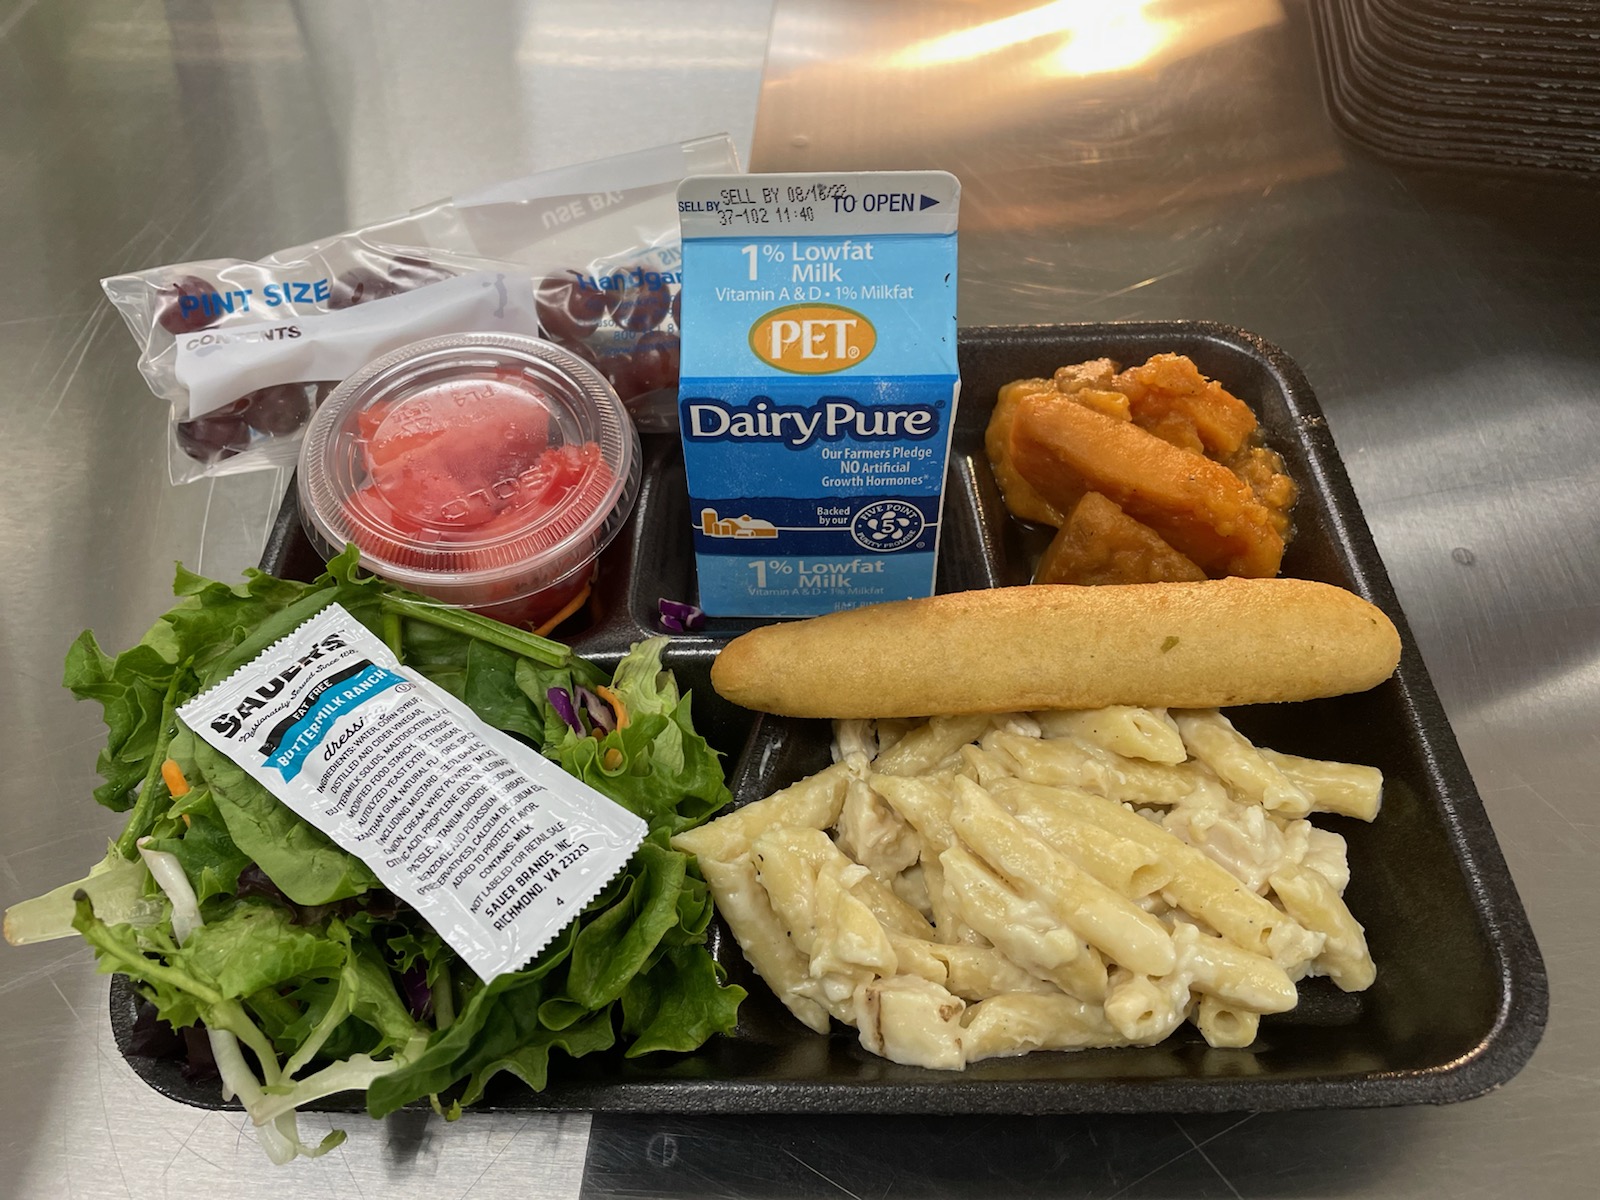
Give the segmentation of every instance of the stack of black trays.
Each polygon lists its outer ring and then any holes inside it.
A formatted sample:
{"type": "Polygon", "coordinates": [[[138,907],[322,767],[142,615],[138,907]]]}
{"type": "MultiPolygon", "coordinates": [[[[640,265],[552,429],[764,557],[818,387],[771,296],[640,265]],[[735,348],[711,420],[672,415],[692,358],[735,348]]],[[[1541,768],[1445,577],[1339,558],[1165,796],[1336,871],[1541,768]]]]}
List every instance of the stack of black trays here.
{"type": "Polygon", "coordinates": [[[1336,125],[1350,137],[1387,158],[1418,164],[1464,164],[1506,169],[1600,173],[1600,4],[1593,0],[1310,0],[1329,110],[1336,125]]]}

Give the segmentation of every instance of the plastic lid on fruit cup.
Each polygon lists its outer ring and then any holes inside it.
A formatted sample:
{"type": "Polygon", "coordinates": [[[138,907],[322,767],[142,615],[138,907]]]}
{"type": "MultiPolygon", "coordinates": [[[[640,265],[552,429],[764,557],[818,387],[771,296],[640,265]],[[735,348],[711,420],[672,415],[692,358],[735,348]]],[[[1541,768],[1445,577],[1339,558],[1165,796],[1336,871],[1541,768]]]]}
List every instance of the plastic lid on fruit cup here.
{"type": "Polygon", "coordinates": [[[297,473],[302,522],[313,544],[328,557],[352,542],[359,547],[363,567],[386,579],[451,604],[478,608],[506,603],[567,582],[586,571],[627,520],[638,491],[640,468],[639,438],[617,394],[589,362],[554,344],[526,336],[480,333],[437,337],[400,347],[349,377],[321,404],[306,431],[297,473]]]}

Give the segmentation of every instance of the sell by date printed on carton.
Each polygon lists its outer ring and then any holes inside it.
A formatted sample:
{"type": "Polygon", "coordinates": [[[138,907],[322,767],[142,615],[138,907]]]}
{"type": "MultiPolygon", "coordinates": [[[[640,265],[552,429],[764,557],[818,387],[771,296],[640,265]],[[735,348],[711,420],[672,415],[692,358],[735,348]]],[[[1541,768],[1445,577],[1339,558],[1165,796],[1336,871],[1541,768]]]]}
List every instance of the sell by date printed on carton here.
{"type": "Polygon", "coordinates": [[[955,347],[956,226],[960,184],[943,171],[690,178],[679,189],[685,313],[679,405],[702,608],[719,616],[804,616],[856,605],[932,594],[939,536],[945,463],[959,392],[955,347]]]}

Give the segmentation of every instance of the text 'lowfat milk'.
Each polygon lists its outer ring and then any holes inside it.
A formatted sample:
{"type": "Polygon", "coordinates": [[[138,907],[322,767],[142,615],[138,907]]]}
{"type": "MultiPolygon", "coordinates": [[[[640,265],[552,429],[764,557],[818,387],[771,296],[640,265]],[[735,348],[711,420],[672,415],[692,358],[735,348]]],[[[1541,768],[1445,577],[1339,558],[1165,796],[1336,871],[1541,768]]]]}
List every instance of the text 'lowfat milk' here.
{"type": "Polygon", "coordinates": [[[933,593],[947,451],[959,392],[956,341],[958,180],[944,171],[714,176],[686,179],[678,191],[683,240],[683,328],[679,405],[702,607],[715,616],[802,616],[933,593]]]}

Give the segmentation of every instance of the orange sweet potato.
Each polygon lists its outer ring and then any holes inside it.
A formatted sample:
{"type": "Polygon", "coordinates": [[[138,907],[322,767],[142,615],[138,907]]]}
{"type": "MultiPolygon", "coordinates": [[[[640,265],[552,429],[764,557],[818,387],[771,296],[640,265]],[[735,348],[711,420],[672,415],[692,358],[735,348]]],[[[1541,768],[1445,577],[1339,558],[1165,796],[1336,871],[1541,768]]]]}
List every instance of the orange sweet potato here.
{"type": "Polygon", "coordinates": [[[1256,429],[1256,418],[1247,405],[1226,391],[1220,384],[1205,377],[1188,357],[1174,354],[1157,354],[1142,364],[1119,373],[1110,386],[1127,396],[1133,422],[1172,443],[1216,457],[1235,454],[1256,429]]]}
{"type": "Polygon", "coordinates": [[[1076,505],[1040,559],[1032,582],[1081,584],[1086,585],[1198,581],[1207,577],[1193,561],[1177,551],[1152,529],[1128,516],[1114,503],[1097,492],[1087,492],[1076,505]]]}
{"type": "Polygon", "coordinates": [[[1010,449],[1012,420],[1018,404],[1024,397],[1040,392],[1051,394],[1055,388],[1049,379],[1021,379],[1002,387],[985,433],[985,448],[997,483],[1010,513],[1021,519],[1056,526],[1062,525],[1065,510],[1048,502],[1022,478],[1012,463],[1010,449]]]}
{"type": "Polygon", "coordinates": [[[1256,497],[1268,510],[1272,517],[1274,527],[1287,544],[1292,536],[1291,513],[1299,491],[1287,473],[1281,456],[1266,446],[1247,444],[1236,454],[1225,460],[1224,464],[1249,486],[1256,497]]]}
{"type": "Polygon", "coordinates": [[[1009,425],[1009,464],[1045,503],[1060,512],[1069,512],[1087,490],[1102,493],[1135,520],[1142,522],[1208,574],[1268,577],[1277,574],[1285,545],[1267,508],[1257,500],[1251,488],[1223,465],[1171,444],[1136,425],[1108,417],[1056,392],[1033,390],[1016,397],[1009,425]]]}
{"type": "Polygon", "coordinates": [[[1084,390],[1106,391],[1113,390],[1118,368],[1116,363],[1107,357],[1059,367],[1053,374],[1052,381],[1057,391],[1066,394],[1075,394],[1084,390]]]}

